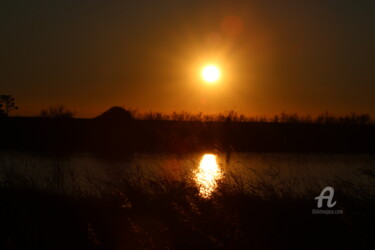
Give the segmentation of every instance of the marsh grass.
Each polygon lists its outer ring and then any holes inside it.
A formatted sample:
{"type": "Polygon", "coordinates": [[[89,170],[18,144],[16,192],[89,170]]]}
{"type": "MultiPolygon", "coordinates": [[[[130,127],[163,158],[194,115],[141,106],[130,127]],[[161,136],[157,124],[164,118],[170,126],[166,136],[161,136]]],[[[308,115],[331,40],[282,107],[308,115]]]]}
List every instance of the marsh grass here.
{"type": "Polygon", "coordinates": [[[361,125],[374,123],[373,121],[368,113],[358,114],[354,112],[344,115],[336,115],[327,111],[315,116],[284,112],[271,116],[256,116],[242,114],[233,110],[230,110],[223,112],[207,114],[202,112],[189,112],[185,111],[166,113],[154,111],[142,112],[137,111],[136,109],[128,108],[128,110],[135,119],[144,120],[163,120],[178,121],[224,122],[229,120],[235,122],[258,122],[265,123],[263,122],[282,123],[304,123],[327,124],[356,124],[361,125]]]}
{"type": "MultiPolygon", "coordinates": [[[[335,185],[337,192],[335,196],[339,209],[344,210],[344,215],[312,215],[311,210],[317,208],[314,199],[321,191],[321,183],[311,183],[302,187],[300,180],[295,178],[283,179],[277,166],[261,170],[252,169],[256,179],[245,178],[242,172],[234,170],[225,172],[225,177],[219,181],[217,190],[208,198],[200,197],[198,188],[189,174],[184,173],[177,177],[171,172],[159,170],[150,172],[139,166],[131,167],[124,163],[106,169],[107,178],[94,178],[89,175],[85,176],[96,192],[84,192],[79,187],[79,177],[65,160],[55,159],[47,175],[29,177],[5,162],[1,162],[1,207],[0,244],[1,249],[323,249],[370,249],[374,247],[375,199],[367,187],[355,186],[341,179],[337,179],[335,185]]],[[[366,169],[360,170],[369,178],[374,178],[373,171],[366,169]]]]}

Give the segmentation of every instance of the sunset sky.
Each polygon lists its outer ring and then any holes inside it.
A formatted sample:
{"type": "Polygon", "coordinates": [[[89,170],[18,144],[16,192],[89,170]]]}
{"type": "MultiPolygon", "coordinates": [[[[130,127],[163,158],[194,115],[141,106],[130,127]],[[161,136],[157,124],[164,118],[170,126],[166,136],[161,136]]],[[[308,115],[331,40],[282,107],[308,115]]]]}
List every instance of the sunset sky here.
{"type": "Polygon", "coordinates": [[[56,0],[52,1],[30,0],[7,0],[0,3],[0,94],[14,95],[19,109],[15,115],[37,115],[41,109],[53,105],[62,104],[76,111],[78,117],[94,117],[114,105],[136,108],[141,111],[200,111],[208,113],[231,110],[250,115],[272,115],[283,111],[314,115],[326,111],[338,114],[344,114],[354,111],[375,114],[375,1],[312,0],[308,1],[288,0],[260,1],[181,0],[157,1],[152,0],[112,1],[86,0],[56,0]],[[220,80],[213,84],[208,84],[202,80],[201,71],[208,63],[220,67],[220,80]]]}

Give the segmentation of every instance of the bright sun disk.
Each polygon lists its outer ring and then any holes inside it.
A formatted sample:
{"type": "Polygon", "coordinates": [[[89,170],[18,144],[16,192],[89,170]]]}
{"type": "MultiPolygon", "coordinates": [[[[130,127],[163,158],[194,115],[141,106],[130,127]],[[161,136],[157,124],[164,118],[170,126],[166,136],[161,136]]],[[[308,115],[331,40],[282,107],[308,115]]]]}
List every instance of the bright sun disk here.
{"type": "Polygon", "coordinates": [[[213,83],[219,80],[220,76],[220,71],[218,67],[213,65],[209,65],[205,67],[204,67],[202,72],[202,76],[205,81],[209,83],[213,83]]]}

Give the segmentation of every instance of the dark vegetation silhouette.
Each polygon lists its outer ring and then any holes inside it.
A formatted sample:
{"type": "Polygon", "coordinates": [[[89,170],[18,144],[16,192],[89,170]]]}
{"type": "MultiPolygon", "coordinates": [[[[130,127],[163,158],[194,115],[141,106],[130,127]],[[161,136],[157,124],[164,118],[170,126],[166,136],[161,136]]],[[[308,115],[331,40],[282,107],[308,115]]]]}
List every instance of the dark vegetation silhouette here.
{"type": "Polygon", "coordinates": [[[133,118],[131,112],[122,107],[117,106],[113,106],[115,107],[112,107],[97,117],[96,119],[104,120],[114,122],[120,122],[133,120],[133,118]]]}
{"type": "Polygon", "coordinates": [[[72,118],[74,113],[63,106],[57,106],[42,111],[39,117],[9,117],[0,123],[0,129],[8,132],[3,135],[0,150],[54,151],[75,152],[90,152],[110,154],[126,155],[138,152],[166,152],[183,153],[210,150],[217,150],[229,153],[233,151],[264,152],[290,152],[363,153],[375,153],[375,125],[368,114],[357,114],[353,113],[343,116],[335,116],[327,112],[315,117],[283,113],[272,118],[260,117],[250,117],[231,111],[209,115],[201,113],[177,112],[170,114],[150,112],[142,113],[116,106],[109,109],[97,117],[92,119],[72,118]]]}
{"type": "Polygon", "coordinates": [[[0,95],[0,117],[3,116],[9,116],[10,112],[14,110],[17,110],[18,108],[15,103],[15,99],[13,96],[9,95],[0,95]]]}
{"type": "MultiPolygon", "coordinates": [[[[153,177],[145,174],[144,170],[126,165],[121,168],[114,166],[113,171],[107,171],[111,181],[89,180],[97,192],[85,192],[78,187],[74,175],[58,156],[55,163],[51,163],[52,174],[49,178],[31,179],[16,170],[5,162],[0,162],[3,177],[0,182],[0,249],[7,249],[374,249],[375,196],[367,193],[364,186],[356,188],[343,181],[331,183],[335,188],[335,199],[338,205],[334,208],[343,210],[343,215],[313,215],[312,210],[318,207],[314,199],[321,191],[321,186],[313,182],[306,193],[297,193],[298,182],[294,181],[290,182],[279,180],[278,175],[266,169],[259,180],[255,182],[245,182],[238,173],[228,173],[226,180],[219,183],[218,190],[208,199],[200,197],[198,188],[187,177],[179,181],[169,178],[168,174],[153,177]],[[351,196],[341,190],[349,190],[357,195],[351,196]],[[43,188],[35,183],[45,183],[43,188]],[[64,185],[70,179],[70,185],[64,185]],[[268,180],[274,180],[273,184],[268,180]]],[[[374,178],[368,188],[374,190],[374,178]]]]}
{"type": "Polygon", "coordinates": [[[134,110],[133,115],[135,119],[144,120],[159,120],[182,121],[190,121],[213,122],[223,122],[229,119],[234,122],[249,122],[272,123],[289,123],[332,124],[356,124],[360,125],[371,124],[373,123],[369,114],[366,113],[362,114],[357,114],[353,112],[347,115],[337,116],[328,112],[325,112],[315,117],[308,115],[300,115],[297,113],[290,113],[283,112],[279,115],[276,115],[272,117],[262,116],[247,116],[243,114],[240,114],[234,111],[227,111],[223,113],[211,114],[204,114],[203,112],[193,113],[184,111],[180,112],[174,112],[170,114],[159,112],[152,112],[152,111],[140,113],[134,110]]]}
{"type": "Polygon", "coordinates": [[[56,106],[50,107],[47,109],[43,109],[40,113],[40,117],[47,118],[55,118],[60,119],[73,118],[74,114],[74,112],[62,105],[58,105],[56,106]]]}

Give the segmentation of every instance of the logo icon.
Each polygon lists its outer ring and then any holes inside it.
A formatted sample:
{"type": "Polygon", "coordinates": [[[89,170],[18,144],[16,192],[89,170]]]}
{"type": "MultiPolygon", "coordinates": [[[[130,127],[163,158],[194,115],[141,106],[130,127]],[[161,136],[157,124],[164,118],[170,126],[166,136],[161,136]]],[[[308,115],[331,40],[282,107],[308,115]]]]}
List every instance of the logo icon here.
{"type": "Polygon", "coordinates": [[[343,214],[343,210],[337,210],[331,209],[336,205],[336,201],[333,201],[334,195],[334,190],[332,187],[328,186],[327,185],[321,192],[319,196],[315,197],[316,198],[314,199],[318,201],[317,204],[318,209],[314,209],[312,210],[312,214],[323,214],[327,215],[334,214],[338,215],[343,214]],[[326,205],[328,209],[319,209],[323,207],[323,201],[326,201],[326,205]]]}
{"type": "Polygon", "coordinates": [[[327,200],[327,207],[330,208],[331,208],[336,205],[336,201],[332,202],[334,194],[334,190],[332,187],[326,186],[321,192],[319,196],[315,197],[315,200],[319,200],[318,201],[317,207],[320,208],[323,206],[323,200],[327,200]],[[328,192],[328,195],[325,194],[328,192]]]}

